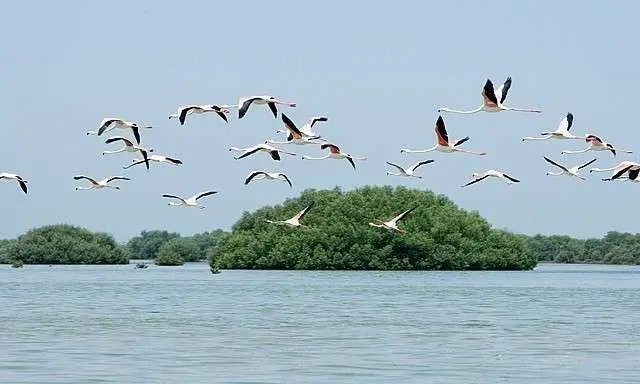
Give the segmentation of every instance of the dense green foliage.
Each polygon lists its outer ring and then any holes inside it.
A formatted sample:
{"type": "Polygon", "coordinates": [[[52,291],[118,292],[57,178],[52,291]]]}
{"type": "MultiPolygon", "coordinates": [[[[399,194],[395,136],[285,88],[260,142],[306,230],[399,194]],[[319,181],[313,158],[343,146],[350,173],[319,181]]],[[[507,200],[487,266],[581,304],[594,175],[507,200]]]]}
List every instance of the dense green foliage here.
{"type": "Polygon", "coordinates": [[[143,230],[140,235],[132,238],[128,241],[127,246],[130,250],[133,259],[154,259],[158,251],[163,244],[172,239],[181,237],[178,233],[171,233],[165,230],[151,230],[149,231],[143,230]]]}
{"type": "Polygon", "coordinates": [[[640,234],[634,234],[614,232],[608,232],[603,239],[588,239],[584,240],[572,238],[568,236],[544,236],[538,235],[528,238],[527,242],[539,261],[566,263],[592,263],[615,264],[640,264],[640,234]]]}
{"type": "Polygon", "coordinates": [[[62,224],[46,226],[31,230],[20,236],[14,241],[10,242],[3,252],[7,261],[12,262],[21,261],[27,264],[121,264],[128,263],[130,254],[127,248],[116,243],[112,236],[102,233],[93,233],[85,229],[69,225],[62,224]]]}
{"type": "Polygon", "coordinates": [[[530,269],[536,266],[536,259],[527,246],[524,237],[494,229],[476,213],[465,212],[445,197],[426,191],[410,190],[403,187],[364,187],[344,194],[340,189],[320,191],[305,190],[299,198],[286,200],[282,205],[262,208],[251,214],[246,212],[234,226],[231,234],[220,238],[211,256],[211,264],[222,268],[261,269],[410,270],[507,270],[530,269]],[[418,207],[399,224],[407,233],[396,234],[366,224],[374,219],[388,220],[412,206],[418,207]],[[304,218],[302,222],[310,228],[292,228],[266,223],[265,219],[282,220],[292,217],[312,201],[316,202],[314,207],[304,218]]]}

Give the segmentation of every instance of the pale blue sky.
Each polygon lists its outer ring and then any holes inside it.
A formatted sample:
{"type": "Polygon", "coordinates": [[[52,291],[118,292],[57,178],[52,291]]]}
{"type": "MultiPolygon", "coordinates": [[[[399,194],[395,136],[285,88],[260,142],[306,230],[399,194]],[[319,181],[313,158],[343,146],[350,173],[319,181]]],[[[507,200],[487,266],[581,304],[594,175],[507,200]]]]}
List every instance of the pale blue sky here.
{"type": "MultiPolygon", "coordinates": [[[[50,2],[25,1],[6,3],[0,16],[1,82],[0,104],[5,132],[0,144],[0,169],[20,174],[29,181],[30,194],[25,197],[14,183],[0,183],[1,212],[0,237],[13,237],[39,225],[63,222],[111,233],[121,242],[145,229],[164,228],[187,235],[217,228],[228,229],[242,213],[298,195],[304,188],[329,188],[338,185],[348,190],[364,184],[387,184],[426,188],[446,195],[466,210],[476,210],[496,226],[523,233],[566,234],[582,237],[600,236],[609,230],[637,232],[639,186],[628,182],[612,184],[598,180],[607,174],[590,174],[587,182],[544,175],[549,168],[542,156],[573,165],[598,157],[597,167],[610,167],[625,159],[637,160],[637,154],[612,156],[602,152],[560,156],[561,149],[581,149],[587,145],[580,141],[521,142],[521,137],[556,128],[566,111],[575,113],[574,134],[595,133],[618,146],[640,151],[640,136],[634,115],[640,86],[637,73],[638,5],[632,2],[485,1],[383,2],[372,4],[331,1],[158,2],[154,1],[50,2]],[[229,126],[213,115],[190,118],[184,127],[166,117],[183,104],[236,103],[239,96],[269,94],[298,103],[298,107],[282,109],[300,126],[310,116],[324,114],[330,120],[316,129],[351,154],[368,156],[355,173],[346,161],[329,160],[312,162],[286,156],[278,164],[264,154],[236,161],[227,147],[256,145],[267,138],[282,139],[275,132],[281,125],[265,107],[254,108],[239,122],[235,110],[229,126]],[[464,148],[488,151],[486,157],[441,154],[399,154],[400,147],[425,148],[433,145],[438,105],[467,109],[479,106],[481,89],[487,77],[500,84],[508,75],[513,78],[508,105],[542,108],[543,114],[509,113],[444,116],[451,138],[471,136],[464,148]],[[102,118],[114,116],[155,126],[142,132],[142,144],[185,161],[182,168],[153,164],[149,173],[143,167],[121,170],[134,156],[128,153],[102,157],[105,137],[85,136],[87,130],[96,129],[102,118]],[[121,182],[122,190],[75,191],[73,176],[81,173],[98,178],[122,174],[134,180],[121,182]],[[191,195],[210,188],[221,192],[205,200],[206,210],[179,209],[167,206],[163,193],[191,195]],[[460,189],[473,172],[493,168],[506,171],[523,181],[510,188],[495,180],[460,189]],[[421,181],[385,176],[385,161],[409,164],[424,158],[437,161],[420,169],[421,181]],[[280,182],[259,182],[245,186],[242,181],[252,169],[288,172],[295,188],[280,182]]],[[[286,145],[287,150],[315,156],[325,155],[317,147],[286,145]]]]}

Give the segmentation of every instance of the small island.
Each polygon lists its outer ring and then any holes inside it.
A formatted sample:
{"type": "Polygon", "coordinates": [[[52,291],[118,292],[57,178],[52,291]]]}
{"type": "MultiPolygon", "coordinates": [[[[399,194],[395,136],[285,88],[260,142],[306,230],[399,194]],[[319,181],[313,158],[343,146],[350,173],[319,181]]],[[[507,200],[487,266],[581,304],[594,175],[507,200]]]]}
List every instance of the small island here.
{"type": "Polygon", "coordinates": [[[640,235],[610,231],[602,239],[578,239],[563,235],[531,236],[495,229],[476,212],[468,212],[459,208],[445,196],[428,191],[386,186],[367,186],[346,192],[338,188],[330,190],[305,190],[299,197],[285,200],[281,205],[263,207],[253,212],[245,212],[229,232],[218,229],[189,236],[163,230],[144,230],[124,244],[117,243],[110,234],[92,232],[86,229],[66,224],[49,225],[33,229],[15,239],[0,240],[0,263],[20,267],[26,264],[128,264],[132,260],[152,260],[156,266],[180,266],[186,262],[209,261],[211,274],[217,274],[223,269],[299,269],[322,270],[531,270],[539,262],[576,263],[640,264],[640,235]],[[373,220],[387,220],[415,205],[415,210],[398,224],[406,233],[394,233],[367,225],[373,220]],[[301,222],[309,228],[290,228],[265,222],[290,218],[313,201],[317,202],[301,222]]]}

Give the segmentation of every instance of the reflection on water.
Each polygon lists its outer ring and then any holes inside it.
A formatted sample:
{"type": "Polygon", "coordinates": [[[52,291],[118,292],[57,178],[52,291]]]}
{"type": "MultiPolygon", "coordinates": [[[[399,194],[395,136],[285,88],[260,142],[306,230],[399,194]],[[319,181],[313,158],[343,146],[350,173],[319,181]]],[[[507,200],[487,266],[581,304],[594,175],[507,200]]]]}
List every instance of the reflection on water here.
{"type": "Polygon", "coordinates": [[[530,272],[363,272],[227,271],[213,275],[206,264],[194,263],[179,267],[93,266],[25,266],[22,270],[0,265],[0,383],[430,383],[640,383],[640,267],[577,265],[542,265],[530,272]]]}

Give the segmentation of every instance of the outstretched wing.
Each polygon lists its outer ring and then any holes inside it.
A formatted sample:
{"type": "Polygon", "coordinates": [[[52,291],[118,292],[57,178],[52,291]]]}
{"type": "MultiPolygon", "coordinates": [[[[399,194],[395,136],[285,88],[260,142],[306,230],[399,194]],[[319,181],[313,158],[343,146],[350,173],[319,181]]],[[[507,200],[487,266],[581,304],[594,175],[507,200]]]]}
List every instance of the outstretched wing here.
{"type": "Polygon", "coordinates": [[[505,173],[503,173],[503,176],[509,180],[513,182],[519,182],[521,181],[505,173]]]}
{"type": "Polygon", "coordinates": [[[286,174],[282,173],[280,173],[280,175],[290,186],[292,189],[292,183],[286,174]]]}
{"type": "Polygon", "coordinates": [[[461,139],[460,139],[454,143],[454,147],[456,147],[462,144],[470,139],[470,138],[471,137],[467,136],[465,137],[461,139]]]}
{"type": "Polygon", "coordinates": [[[312,126],[317,122],[324,122],[328,121],[328,118],[324,116],[317,116],[311,118],[308,123],[310,127],[314,127],[312,126]]]}
{"type": "Polygon", "coordinates": [[[124,137],[120,136],[116,136],[114,137],[109,138],[104,142],[107,144],[112,143],[118,141],[123,141],[128,146],[132,146],[134,145],[132,141],[124,137]]]}
{"type": "Polygon", "coordinates": [[[195,200],[197,200],[204,197],[218,193],[217,191],[206,191],[208,192],[203,192],[199,194],[195,197],[195,200]]]}
{"type": "Polygon", "coordinates": [[[185,199],[179,196],[167,194],[163,194],[162,197],[168,198],[172,198],[177,199],[181,201],[186,204],[186,203],[185,199]]]}
{"type": "Polygon", "coordinates": [[[259,97],[252,97],[244,99],[240,99],[239,103],[240,107],[238,110],[238,117],[239,119],[243,118],[246,114],[248,110],[248,109],[252,102],[259,99],[259,97]]]}
{"type": "Polygon", "coordinates": [[[268,102],[267,104],[274,116],[274,118],[277,118],[277,108],[274,102],[268,102]]]}
{"type": "Polygon", "coordinates": [[[175,158],[168,157],[165,157],[166,160],[174,164],[182,164],[184,163],[180,160],[175,158]]]}
{"type": "Polygon", "coordinates": [[[474,184],[483,180],[487,178],[489,176],[487,175],[484,176],[479,178],[475,178],[475,179],[469,182],[462,186],[463,187],[465,187],[474,184]]]}
{"type": "Polygon", "coordinates": [[[115,180],[131,180],[130,178],[117,176],[116,177],[112,177],[108,179],[107,178],[107,183],[112,181],[115,180]]]}
{"type": "Polygon", "coordinates": [[[505,100],[507,96],[509,90],[511,86],[512,80],[510,76],[506,78],[506,80],[499,88],[496,95],[500,100],[500,104],[504,103],[505,100]]]}
{"type": "Polygon", "coordinates": [[[435,162],[433,161],[435,160],[429,159],[430,160],[421,161],[417,163],[413,166],[412,166],[411,170],[414,171],[421,166],[424,165],[435,162]]]}
{"type": "Polygon", "coordinates": [[[389,165],[396,168],[397,169],[401,172],[404,173],[405,171],[402,167],[396,164],[389,162],[385,162],[389,165]]]}
{"type": "Polygon", "coordinates": [[[135,139],[138,145],[139,144],[140,144],[141,139],[139,131],[139,127],[137,126],[132,126],[131,128],[133,132],[135,139]]]}
{"type": "Polygon", "coordinates": [[[447,146],[449,142],[448,134],[446,130],[445,124],[442,118],[442,116],[439,116],[436,122],[435,131],[438,139],[438,143],[443,146],[447,146]]]}
{"type": "Polygon", "coordinates": [[[566,131],[568,132],[572,126],[573,120],[574,119],[573,115],[570,111],[563,119],[559,125],[557,130],[560,131],[566,131]]]}
{"type": "Polygon", "coordinates": [[[281,115],[282,120],[285,125],[285,127],[289,130],[290,134],[297,138],[301,138],[302,134],[300,130],[299,130],[291,119],[283,113],[281,115]]]}
{"type": "Polygon", "coordinates": [[[190,111],[194,110],[195,108],[199,108],[196,106],[188,106],[181,109],[179,117],[179,121],[181,125],[184,125],[186,118],[186,117],[190,111]]]}
{"type": "Polygon", "coordinates": [[[246,178],[244,184],[246,185],[257,176],[263,174],[265,174],[265,172],[259,171],[254,171],[246,178]]]}
{"type": "Polygon", "coordinates": [[[597,158],[593,158],[592,160],[579,166],[578,169],[581,169],[586,167],[593,163],[597,160],[597,158]]]}
{"type": "Polygon", "coordinates": [[[616,150],[614,148],[612,144],[607,143],[606,146],[612,153],[615,158],[616,155],[616,150]]]}
{"type": "Polygon", "coordinates": [[[281,159],[278,151],[276,150],[274,150],[270,152],[270,154],[273,160],[279,161],[281,159]]]}
{"type": "Polygon", "coordinates": [[[332,153],[336,154],[340,153],[340,148],[337,146],[333,144],[323,144],[319,147],[323,150],[328,148],[330,151],[332,153]]]}
{"type": "Polygon", "coordinates": [[[482,92],[482,95],[485,100],[485,104],[489,106],[496,107],[498,103],[498,101],[496,97],[493,84],[490,79],[487,79],[482,92]]]}
{"type": "Polygon", "coordinates": [[[16,180],[18,181],[20,187],[25,194],[27,194],[27,186],[25,181],[20,179],[16,180]]]}
{"type": "Polygon", "coordinates": [[[297,214],[297,215],[293,217],[298,219],[296,220],[301,220],[310,210],[313,207],[315,203],[315,201],[312,201],[309,205],[297,214]]]}
{"type": "Polygon", "coordinates": [[[354,160],[349,156],[350,157],[346,157],[347,161],[351,164],[354,169],[356,169],[356,166],[354,160]]]}
{"type": "MultiPolygon", "coordinates": [[[[640,174],[640,168],[635,168],[637,169],[629,170],[628,176],[630,180],[635,180],[637,179],[639,174],[640,174]]],[[[26,189],[25,192],[26,194],[26,189]]],[[[22,183],[21,184],[22,186],[22,183]]]]}
{"type": "Polygon", "coordinates": [[[550,159],[546,157],[544,157],[545,160],[551,164],[560,168],[566,172],[568,172],[568,170],[565,166],[561,165],[550,159]]]}
{"type": "Polygon", "coordinates": [[[260,147],[257,147],[253,149],[244,153],[236,158],[237,159],[241,159],[256,153],[256,152],[260,151],[260,147]]]}
{"type": "Polygon", "coordinates": [[[79,176],[73,176],[74,180],[78,180],[85,179],[92,183],[93,184],[98,184],[96,180],[87,176],[81,175],[77,175],[79,176]]]}
{"type": "Polygon", "coordinates": [[[101,124],[101,125],[98,130],[97,135],[99,136],[114,122],[118,120],[119,119],[104,119],[101,124]]]}
{"type": "Polygon", "coordinates": [[[413,207],[403,212],[392,219],[391,222],[396,222],[396,223],[401,220],[405,217],[416,208],[418,207],[416,206],[413,207]]]}

